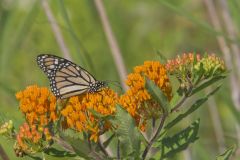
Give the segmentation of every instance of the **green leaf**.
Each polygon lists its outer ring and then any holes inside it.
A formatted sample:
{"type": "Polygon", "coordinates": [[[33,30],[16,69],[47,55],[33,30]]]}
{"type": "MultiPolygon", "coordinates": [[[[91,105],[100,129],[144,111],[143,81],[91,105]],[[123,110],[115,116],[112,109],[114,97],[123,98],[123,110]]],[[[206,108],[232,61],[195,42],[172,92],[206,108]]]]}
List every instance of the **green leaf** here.
{"type": "Polygon", "coordinates": [[[80,139],[76,139],[68,137],[67,140],[71,145],[76,153],[78,155],[87,159],[91,158],[89,156],[91,152],[91,151],[87,142],[80,139]]]}
{"type": "Polygon", "coordinates": [[[132,134],[133,135],[129,135],[133,149],[133,155],[135,159],[138,159],[140,154],[141,141],[140,138],[141,140],[141,135],[137,127],[134,127],[133,132],[131,132],[132,134]]]}
{"type": "Polygon", "coordinates": [[[59,130],[59,132],[60,136],[65,137],[71,137],[76,139],[80,138],[78,139],[83,138],[83,135],[81,133],[77,132],[76,131],[76,130],[69,128],[67,130],[66,128],[63,132],[63,130],[59,130]]]}
{"type": "Polygon", "coordinates": [[[45,151],[43,152],[46,154],[53,157],[65,157],[66,159],[68,158],[69,160],[69,157],[75,157],[76,155],[67,151],[66,151],[62,149],[58,146],[55,144],[53,146],[45,151]]]}
{"type": "Polygon", "coordinates": [[[173,96],[173,97],[170,102],[171,110],[172,108],[172,107],[176,105],[182,96],[177,92],[176,91],[174,95],[173,96]]]}
{"type": "MultiPolygon", "coordinates": [[[[69,160],[80,158],[77,156],[73,157],[69,156],[71,157],[65,155],[59,156],[54,156],[46,154],[44,156],[45,160],[69,160]]],[[[43,160],[43,158],[39,159],[42,160],[43,160]]]]}
{"type": "Polygon", "coordinates": [[[170,108],[170,104],[167,98],[158,86],[156,86],[154,82],[146,77],[145,76],[146,84],[145,82],[145,87],[150,95],[160,104],[160,106],[164,109],[165,113],[169,113],[168,112],[170,108]]]}
{"type": "Polygon", "coordinates": [[[229,160],[229,159],[234,151],[235,150],[235,146],[232,146],[232,147],[228,149],[222,154],[217,157],[216,160],[229,160]]]}
{"type": "Polygon", "coordinates": [[[193,103],[193,104],[185,113],[181,114],[178,116],[173,120],[166,125],[164,129],[166,130],[171,128],[179,122],[184,118],[186,117],[193,112],[198,109],[201,105],[207,101],[209,97],[219,90],[221,86],[218,86],[217,88],[212,91],[203,98],[199,99],[193,103]]]}
{"type": "Polygon", "coordinates": [[[102,120],[108,120],[114,118],[114,116],[112,115],[103,115],[93,109],[88,109],[94,116],[101,119],[102,120]]]}
{"type": "Polygon", "coordinates": [[[191,94],[192,95],[193,95],[198,92],[206,88],[214,83],[215,83],[220,80],[226,78],[226,76],[220,75],[215,77],[214,77],[211,79],[205,82],[199,86],[194,89],[193,90],[191,94]]]}
{"type": "Polygon", "coordinates": [[[116,114],[116,118],[118,126],[117,131],[118,136],[122,136],[127,137],[129,136],[129,132],[133,132],[132,131],[135,126],[135,122],[133,118],[128,114],[128,112],[119,105],[117,103],[116,108],[117,110],[116,114]]]}
{"type": "Polygon", "coordinates": [[[133,154],[133,157],[138,158],[140,154],[139,155],[140,149],[140,137],[141,135],[138,130],[137,125],[136,127],[135,121],[129,113],[119,105],[116,105],[117,112],[116,113],[116,119],[110,121],[117,125],[117,128],[115,132],[120,141],[120,150],[121,156],[122,158],[128,156],[129,154],[133,154]]]}
{"type": "Polygon", "coordinates": [[[221,66],[221,64],[219,64],[215,66],[212,72],[212,75],[216,75],[220,73],[217,73],[218,70],[221,66]]]}
{"type": "Polygon", "coordinates": [[[195,51],[193,54],[194,56],[193,65],[197,64],[198,63],[197,58],[197,53],[195,51]]]}
{"type": "Polygon", "coordinates": [[[79,138],[75,138],[70,136],[66,136],[63,134],[60,135],[63,139],[64,140],[71,145],[76,154],[80,156],[81,157],[88,159],[90,158],[89,155],[91,152],[91,150],[88,143],[86,141],[79,138]]]}
{"type": "Polygon", "coordinates": [[[32,154],[27,154],[26,156],[34,160],[42,160],[42,154],[40,153],[36,153],[34,154],[30,155],[32,154]]]}
{"type": "Polygon", "coordinates": [[[107,140],[103,142],[103,147],[106,148],[107,148],[112,141],[115,136],[115,134],[112,134],[107,140]]]}
{"type": "Polygon", "coordinates": [[[193,72],[196,73],[193,75],[195,75],[193,84],[196,85],[198,85],[201,80],[203,76],[204,72],[203,64],[201,63],[199,63],[200,65],[198,70],[196,71],[195,72],[195,68],[193,72]]]}
{"type": "Polygon", "coordinates": [[[156,148],[159,148],[161,151],[161,159],[171,157],[177,153],[187,148],[189,144],[194,142],[198,139],[197,135],[198,135],[199,126],[200,122],[200,119],[199,119],[195,121],[191,124],[191,125],[179,132],[173,136],[164,138],[159,141],[159,146],[156,148]]]}

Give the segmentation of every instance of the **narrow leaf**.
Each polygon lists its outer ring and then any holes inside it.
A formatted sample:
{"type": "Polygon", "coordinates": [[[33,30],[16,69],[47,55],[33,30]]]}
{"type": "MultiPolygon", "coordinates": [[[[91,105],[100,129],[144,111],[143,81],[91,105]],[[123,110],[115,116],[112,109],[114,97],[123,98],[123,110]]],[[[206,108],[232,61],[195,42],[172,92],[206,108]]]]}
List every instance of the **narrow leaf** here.
{"type": "Polygon", "coordinates": [[[199,119],[194,122],[188,127],[179,132],[173,136],[164,138],[160,141],[158,149],[159,148],[161,151],[161,159],[171,157],[177,153],[187,148],[189,144],[194,142],[198,139],[197,135],[198,135],[199,126],[200,122],[200,119],[199,119]]]}
{"type": "Polygon", "coordinates": [[[54,149],[53,147],[48,149],[44,152],[45,154],[53,157],[65,157],[65,159],[69,159],[69,157],[75,157],[76,155],[67,151],[61,149],[60,150],[58,146],[57,148],[55,144],[54,149]]]}
{"type": "Polygon", "coordinates": [[[227,76],[223,76],[222,75],[214,77],[213,78],[205,82],[196,88],[194,89],[193,90],[191,94],[192,95],[193,95],[198,92],[206,88],[214,83],[215,83],[220,80],[225,78],[227,76]]]}
{"type": "Polygon", "coordinates": [[[148,92],[160,105],[164,110],[167,114],[168,112],[168,111],[170,108],[170,104],[167,98],[158,86],[156,86],[154,82],[146,77],[145,76],[146,83],[145,81],[145,86],[148,92]]]}
{"type": "Polygon", "coordinates": [[[217,157],[216,160],[229,160],[229,159],[234,151],[235,149],[234,145],[233,147],[232,147],[228,149],[222,154],[217,157]]]}
{"type": "Polygon", "coordinates": [[[173,120],[166,125],[164,129],[166,130],[171,128],[179,122],[184,118],[186,117],[193,112],[198,109],[201,105],[207,101],[209,97],[219,90],[221,86],[218,87],[212,91],[203,98],[197,100],[185,113],[181,114],[178,116],[173,120]]]}
{"type": "Polygon", "coordinates": [[[182,96],[177,92],[173,95],[173,98],[171,99],[170,103],[171,109],[173,105],[174,107],[178,102],[182,96]]]}
{"type": "Polygon", "coordinates": [[[123,109],[120,105],[117,104],[116,107],[117,110],[116,115],[116,119],[118,124],[117,133],[118,134],[120,135],[118,136],[124,136],[128,137],[129,136],[129,132],[131,132],[135,126],[135,122],[133,118],[129,115],[127,111],[123,109]]]}

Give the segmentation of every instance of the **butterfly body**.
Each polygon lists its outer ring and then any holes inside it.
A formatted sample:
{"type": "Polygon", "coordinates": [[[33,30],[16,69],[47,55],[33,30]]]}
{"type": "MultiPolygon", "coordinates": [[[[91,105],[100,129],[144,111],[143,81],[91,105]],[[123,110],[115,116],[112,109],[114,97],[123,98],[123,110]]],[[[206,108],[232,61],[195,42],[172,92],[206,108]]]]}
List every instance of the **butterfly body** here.
{"type": "Polygon", "coordinates": [[[46,54],[42,54],[37,56],[37,62],[39,66],[45,73],[48,77],[50,82],[50,86],[52,91],[57,98],[61,98],[62,99],[77,95],[84,93],[93,93],[98,91],[105,86],[106,86],[106,82],[97,80],[87,71],[81,67],[72,62],[68,60],[54,55],[46,54]]]}

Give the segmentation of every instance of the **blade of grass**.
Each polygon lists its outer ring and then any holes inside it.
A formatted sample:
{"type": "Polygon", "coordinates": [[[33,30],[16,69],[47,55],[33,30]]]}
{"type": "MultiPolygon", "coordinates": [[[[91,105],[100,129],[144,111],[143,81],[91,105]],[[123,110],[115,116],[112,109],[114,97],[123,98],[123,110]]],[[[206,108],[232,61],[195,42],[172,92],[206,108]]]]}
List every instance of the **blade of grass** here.
{"type": "Polygon", "coordinates": [[[54,16],[50,7],[47,0],[42,0],[41,3],[50,24],[56,40],[63,54],[66,59],[71,60],[71,58],[69,50],[64,41],[64,39],[62,35],[61,31],[54,16]]]}
{"type": "Polygon", "coordinates": [[[121,52],[114,34],[111,28],[111,26],[106,13],[103,3],[101,0],[94,0],[95,5],[102,23],[104,31],[105,34],[109,44],[109,46],[111,50],[112,55],[114,59],[115,65],[116,65],[119,76],[120,76],[121,84],[125,90],[128,88],[126,84],[125,83],[125,79],[127,76],[127,74],[126,67],[125,67],[121,52]]]}
{"type": "Polygon", "coordinates": [[[85,65],[87,65],[84,62],[83,57],[85,57],[87,64],[89,67],[93,72],[94,73],[95,71],[93,63],[86,48],[84,46],[82,42],[78,37],[73,28],[68,15],[66,10],[65,5],[63,0],[58,0],[60,1],[57,1],[59,5],[59,9],[62,15],[66,25],[67,25],[67,30],[68,30],[70,35],[75,48],[76,52],[79,57],[80,64],[85,65]],[[82,54],[83,56],[81,56],[82,54]]]}
{"type": "Polygon", "coordinates": [[[0,43],[1,53],[0,57],[1,61],[0,70],[0,75],[1,79],[4,79],[4,75],[9,72],[8,62],[11,56],[12,58],[14,54],[18,52],[15,52],[17,48],[19,48],[24,41],[24,39],[26,35],[29,31],[35,19],[34,18],[38,13],[38,3],[35,2],[32,7],[27,13],[25,18],[21,19],[21,20],[17,26],[14,23],[19,19],[18,14],[18,10],[14,9],[10,11],[9,15],[7,17],[5,27],[2,29],[1,34],[1,38],[0,43]],[[9,35],[13,35],[14,36],[9,36],[9,35]]]}
{"type": "Polygon", "coordinates": [[[9,160],[9,158],[5,152],[1,145],[0,146],[0,156],[1,156],[3,160],[9,160]]]}
{"type": "Polygon", "coordinates": [[[209,93],[204,97],[199,99],[185,112],[176,117],[176,118],[167,124],[164,129],[167,130],[171,128],[179,122],[184,118],[186,117],[196,110],[200,107],[201,107],[203,103],[205,103],[208,99],[208,98],[214,94],[219,90],[221,86],[220,86],[216,88],[209,93]]]}

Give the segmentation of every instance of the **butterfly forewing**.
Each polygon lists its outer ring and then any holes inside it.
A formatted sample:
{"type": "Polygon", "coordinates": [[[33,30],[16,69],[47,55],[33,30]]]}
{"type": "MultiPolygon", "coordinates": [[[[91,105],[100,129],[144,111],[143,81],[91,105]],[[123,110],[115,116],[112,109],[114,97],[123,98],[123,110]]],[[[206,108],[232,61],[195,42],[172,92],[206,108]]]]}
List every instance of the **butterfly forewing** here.
{"type": "Polygon", "coordinates": [[[37,56],[37,62],[40,67],[47,75],[50,81],[50,84],[52,91],[56,97],[63,98],[67,98],[73,96],[78,95],[85,92],[88,92],[90,88],[90,84],[92,84],[96,83],[96,79],[87,71],[79,66],[70,61],[60,57],[52,55],[44,54],[37,56]]]}

